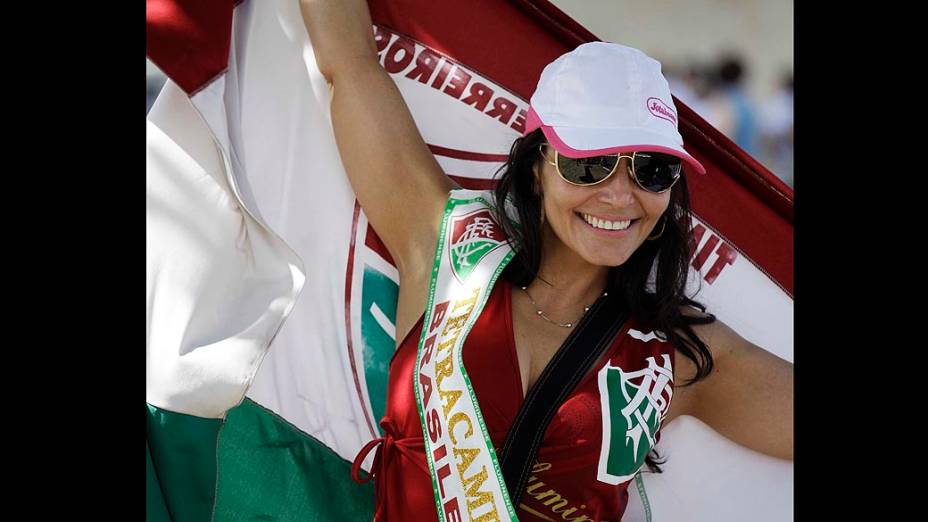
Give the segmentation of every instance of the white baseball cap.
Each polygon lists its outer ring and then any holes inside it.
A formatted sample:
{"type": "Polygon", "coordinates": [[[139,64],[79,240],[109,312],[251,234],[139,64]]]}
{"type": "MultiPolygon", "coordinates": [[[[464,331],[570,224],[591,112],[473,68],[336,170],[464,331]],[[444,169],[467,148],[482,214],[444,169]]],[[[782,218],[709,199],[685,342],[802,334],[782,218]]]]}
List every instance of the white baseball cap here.
{"type": "Polygon", "coordinates": [[[540,127],[550,144],[561,154],[573,158],[636,151],[659,152],[679,157],[699,173],[705,175],[705,168],[684,150],[682,137],[678,130],[678,119],[668,83],[661,72],[661,64],[637,49],[609,42],[589,42],[559,57],[544,68],[530,102],[524,135],[540,127]]]}

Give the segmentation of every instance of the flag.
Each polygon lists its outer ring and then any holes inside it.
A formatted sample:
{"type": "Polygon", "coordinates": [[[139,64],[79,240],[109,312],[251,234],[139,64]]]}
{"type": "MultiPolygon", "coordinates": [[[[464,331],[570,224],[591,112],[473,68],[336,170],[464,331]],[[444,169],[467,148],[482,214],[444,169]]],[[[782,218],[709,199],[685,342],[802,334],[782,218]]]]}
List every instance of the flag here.
{"type": "MultiPolygon", "coordinates": [[[[148,56],[169,78],[148,116],[147,207],[147,404],[148,512],[150,520],[368,520],[373,514],[373,488],[350,480],[351,460],[366,443],[380,435],[389,360],[393,352],[398,274],[389,254],[368,223],[349,186],[332,136],[327,85],[316,67],[297,1],[148,0],[148,56]]],[[[554,58],[596,37],[544,0],[474,0],[467,2],[379,0],[370,3],[379,58],[403,94],[425,139],[443,170],[465,188],[486,189],[523,126],[529,98],[542,68],[554,58]]],[[[717,315],[748,340],[792,361],[792,190],[676,99],[686,149],[707,168],[707,175],[690,178],[694,219],[693,293],[717,315]]],[[[736,446],[689,417],[681,417],[665,427],[658,450],[669,459],[663,474],[644,474],[642,489],[633,487],[625,520],[785,520],[792,514],[792,464],[764,457],[736,446]]]]}

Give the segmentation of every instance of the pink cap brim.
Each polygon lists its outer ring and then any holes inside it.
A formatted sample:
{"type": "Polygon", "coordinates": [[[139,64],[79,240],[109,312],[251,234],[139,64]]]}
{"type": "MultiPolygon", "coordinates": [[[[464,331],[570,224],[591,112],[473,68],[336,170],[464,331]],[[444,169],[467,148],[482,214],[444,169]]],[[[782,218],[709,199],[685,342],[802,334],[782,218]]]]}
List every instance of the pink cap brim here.
{"type": "Polygon", "coordinates": [[[571,147],[558,135],[554,127],[543,124],[534,109],[530,107],[527,115],[524,136],[540,127],[543,133],[549,142],[559,153],[572,158],[588,157],[593,156],[637,151],[650,152],[658,152],[675,156],[679,158],[695,169],[697,173],[705,175],[706,171],[702,164],[696,160],[684,150],[651,143],[644,143],[621,145],[610,147],[584,150],[571,147]]]}

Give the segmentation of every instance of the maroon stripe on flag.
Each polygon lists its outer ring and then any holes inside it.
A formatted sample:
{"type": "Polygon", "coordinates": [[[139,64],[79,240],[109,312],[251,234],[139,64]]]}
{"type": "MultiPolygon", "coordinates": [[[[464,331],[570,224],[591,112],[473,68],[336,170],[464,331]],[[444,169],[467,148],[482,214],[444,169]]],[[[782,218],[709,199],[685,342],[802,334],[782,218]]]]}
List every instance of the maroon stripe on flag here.
{"type": "Polygon", "coordinates": [[[494,189],[497,184],[497,180],[493,179],[484,179],[472,178],[448,174],[447,176],[463,188],[471,190],[487,190],[494,189]]]}
{"type": "Polygon", "coordinates": [[[351,316],[350,304],[351,300],[352,284],[357,231],[361,208],[359,203],[355,199],[353,215],[346,273],[345,296],[344,304],[347,348],[347,355],[349,360],[358,400],[364,412],[364,416],[372,438],[376,438],[378,434],[374,427],[374,422],[364,400],[364,392],[361,386],[355,361],[352,339],[351,316]]]}
{"type": "MultiPolygon", "coordinates": [[[[373,227],[368,222],[365,238],[365,245],[379,255],[391,265],[395,268],[396,267],[396,263],[380,237],[376,233],[373,227]]],[[[358,204],[356,200],[356,207],[358,204]]]]}
{"type": "Polygon", "coordinates": [[[234,6],[240,3],[229,0],[147,0],[146,14],[147,26],[147,56],[168,77],[188,94],[192,95],[210,83],[227,69],[234,6]]]}
{"type": "Polygon", "coordinates": [[[488,162],[506,162],[509,156],[505,154],[498,154],[482,153],[459,150],[429,144],[428,146],[433,155],[438,155],[458,159],[488,162]]]}

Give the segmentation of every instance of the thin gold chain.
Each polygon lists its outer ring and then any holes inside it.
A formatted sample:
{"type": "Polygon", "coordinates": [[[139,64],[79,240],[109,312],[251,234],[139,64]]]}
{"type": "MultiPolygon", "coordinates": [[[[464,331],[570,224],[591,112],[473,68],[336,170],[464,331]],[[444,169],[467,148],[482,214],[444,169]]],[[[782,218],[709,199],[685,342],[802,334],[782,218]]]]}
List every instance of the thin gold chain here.
{"type": "MultiPolygon", "coordinates": [[[[563,328],[572,328],[585,313],[589,311],[592,305],[584,307],[584,311],[576,322],[559,323],[551,319],[539,308],[537,304],[528,292],[526,287],[522,285],[521,289],[527,296],[535,308],[536,310],[536,314],[546,321],[563,328]]],[[[603,297],[609,295],[605,291],[602,295],[603,297]]]]}

